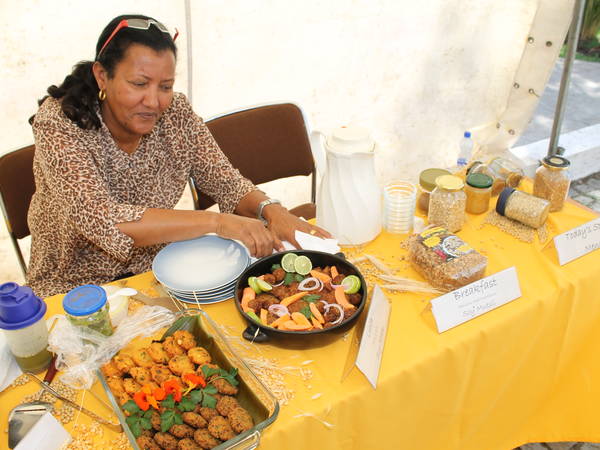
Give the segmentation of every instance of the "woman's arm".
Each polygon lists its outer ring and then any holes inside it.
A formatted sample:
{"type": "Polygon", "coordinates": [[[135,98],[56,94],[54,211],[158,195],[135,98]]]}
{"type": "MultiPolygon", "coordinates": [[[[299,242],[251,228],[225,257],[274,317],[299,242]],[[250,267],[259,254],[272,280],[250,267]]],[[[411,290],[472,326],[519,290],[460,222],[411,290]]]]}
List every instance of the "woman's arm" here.
{"type": "Polygon", "coordinates": [[[147,208],[140,220],[120,223],[116,225],[120,231],[132,238],[136,247],[142,247],[157,244],[192,239],[213,232],[222,237],[241,240],[253,256],[261,257],[271,254],[274,247],[273,236],[259,220],[253,219],[232,214],[203,211],[177,210],[147,208]]]}

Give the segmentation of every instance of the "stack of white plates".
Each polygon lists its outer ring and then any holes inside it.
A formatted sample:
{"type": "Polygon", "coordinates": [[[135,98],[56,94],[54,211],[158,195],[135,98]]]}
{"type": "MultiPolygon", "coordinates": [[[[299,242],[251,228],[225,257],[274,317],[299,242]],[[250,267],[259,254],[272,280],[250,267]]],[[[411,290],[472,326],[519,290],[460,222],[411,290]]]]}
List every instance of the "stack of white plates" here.
{"type": "Polygon", "coordinates": [[[233,297],[236,281],[250,263],[250,257],[246,248],[238,242],[210,235],[191,240],[172,243],[163,248],[155,257],[152,265],[152,269],[155,277],[166,289],[171,295],[184,302],[191,303],[214,303],[226,300],[233,297]]]}

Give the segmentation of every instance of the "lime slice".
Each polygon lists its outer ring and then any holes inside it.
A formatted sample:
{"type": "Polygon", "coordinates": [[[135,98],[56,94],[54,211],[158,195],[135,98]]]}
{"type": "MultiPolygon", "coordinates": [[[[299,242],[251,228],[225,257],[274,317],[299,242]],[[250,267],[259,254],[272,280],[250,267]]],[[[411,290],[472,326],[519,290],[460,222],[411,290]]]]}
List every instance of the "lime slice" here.
{"type": "Polygon", "coordinates": [[[264,292],[267,292],[272,290],[272,286],[267,282],[257,277],[256,282],[260,290],[264,292]]]}
{"type": "Polygon", "coordinates": [[[312,264],[310,260],[307,256],[301,255],[296,258],[294,262],[294,266],[295,272],[296,272],[301,275],[307,275],[310,271],[312,268],[312,264]]]}
{"type": "Polygon", "coordinates": [[[253,289],[256,294],[260,294],[262,291],[261,287],[259,282],[263,280],[259,280],[256,276],[252,276],[248,278],[248,285],[253,289]]]}
{"type": "Polygon", "coordinates": [[[344,288],[344,292],[348,294],[353,294],[358,292],[361,286],[361,283],[359,278],[355,275],[349,275],[343,279],[341,283],[344,288]]]}
{"type": "Polygon", "coordinates": [[[281,264],[282,268],[287,272],[293,272],[295,271],[294,264],[295,260],[299,257],[294,253],[287,253],[282,257],[281,264]]]}

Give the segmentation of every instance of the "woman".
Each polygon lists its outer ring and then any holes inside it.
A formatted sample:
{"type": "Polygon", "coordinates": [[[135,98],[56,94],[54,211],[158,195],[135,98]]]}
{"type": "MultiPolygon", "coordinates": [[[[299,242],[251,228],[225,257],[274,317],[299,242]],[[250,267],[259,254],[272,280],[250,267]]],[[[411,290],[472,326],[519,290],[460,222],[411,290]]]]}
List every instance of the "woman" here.
{"type": "Polygon", "coordinates": [[[234,168],[220,150],[201,118],[196,115],[183,95],[173,92],[177,51],[172,37],[164,25],[149,17],[138,15],[117,16],[104,29],[97,42],[95,61],[79,62],[59,87],[51,86],[32,122],[36,147],[34,166],[36,190],[31,203],[28,220],[32,238],[28,283],[39,296],[46,296],[66,291],[85,283],[102,284],[131,273],[138,273],[148,270],[156,253],[165,243],[193,238],[213,232],[224,238],[240,239],[254,256],[261,257],[281,248],[282,239],[295,244],[294,233],[296,229],[327,237],[328,233],[295,217],[277,202],[269,199],[234,168]],[[194,177],[202,191],[218,202],[221,212],[172,210],[184,191],[189,175],[194,177]]]}

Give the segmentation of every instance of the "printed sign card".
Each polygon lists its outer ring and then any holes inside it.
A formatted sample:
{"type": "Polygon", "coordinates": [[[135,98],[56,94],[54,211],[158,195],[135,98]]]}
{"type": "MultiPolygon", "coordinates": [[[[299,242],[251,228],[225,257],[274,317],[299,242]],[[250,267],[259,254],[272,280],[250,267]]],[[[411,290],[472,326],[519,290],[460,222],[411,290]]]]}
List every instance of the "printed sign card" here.
{"type": "Polygon", "coordinates": [[[431,301],[433,314],[440,333],[481,315],[522,296],[515,266],[512,267],[472,283],[468,285],[436,298],[431,301]]]}
{"type": "Polygon", "coordinates": [[[557,252],[560,266],[564,265],[594,250],[600,249],[600,218],[598,218],[559,235],[554,238],[554,242],[557,252]]]}
{"type": "Polygon", "coordinates": [[[358,353],[355,364],[366,377],[372,386],[376,388],[385,342],[391,310],[391,305],[379,285],[375,285],[358,353]]]}

